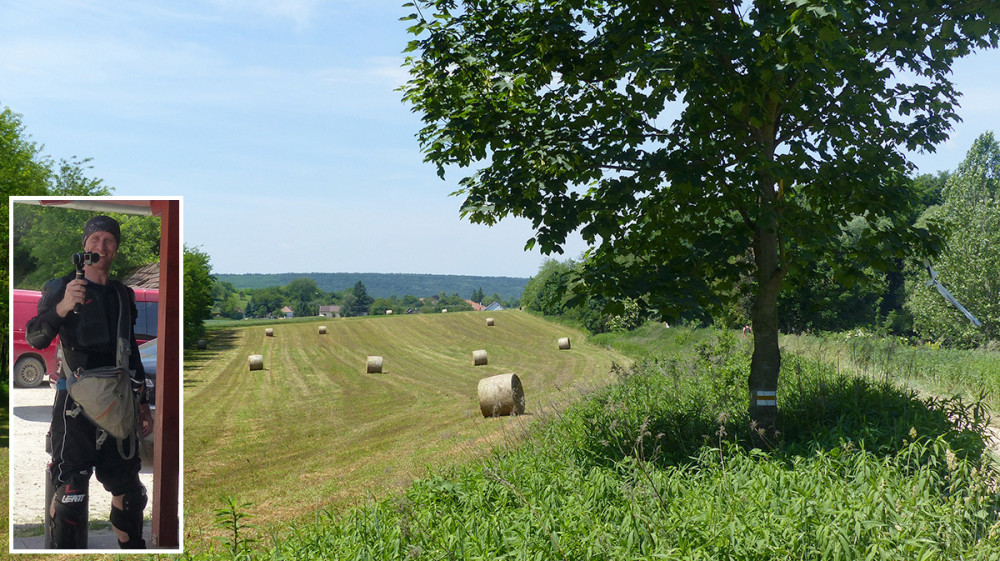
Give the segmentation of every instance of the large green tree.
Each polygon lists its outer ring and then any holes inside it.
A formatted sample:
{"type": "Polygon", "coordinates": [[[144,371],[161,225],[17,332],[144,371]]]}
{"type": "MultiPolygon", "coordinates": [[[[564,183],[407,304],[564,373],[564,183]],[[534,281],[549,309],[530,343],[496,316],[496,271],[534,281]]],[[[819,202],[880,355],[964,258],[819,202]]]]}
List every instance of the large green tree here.
{"type": "Polygon", "coordinates": [[[290,305],[296,315],[301,317],[318,315],[319,304],[322,294],[316,282],[312,279],[308,277],[299,277],[290,281],[283,289],[289,299],[290,305]]]}
{"type": "Polygon", "coordinates": [[[370,296],[364,284],[359,279],[350,290],[345,293],[342,309],[342,313],[347,317],[364,315],[368,313],[375,299],[370,296]]]}
{"type": "Polygon", "coordinates": [[[525,309],[547,315],[555,316],[565,314],[568,308],[566,292],[571,280],[575,263],[570,260],[563,262],[553,259],[547,259],[539,268],[538,273],[527,281],[521,297],[521,302],[525,309]]]}
{"type": "MultiPolygon", "coordinates": [[[[49,183],[52,173],[48,159],[42,154],[42,147],[36,144],[26,132],[20,115],[6,107],[0,108],[0,183],[3,187],[5,194],[10,196],[47,194],[49,183]]],[[[6,211],[7,199],[0,201],[6,211]]],[[[8,219],[5,212],[2,220],[8,219]]],[[[7,235],[5,230],[2,235],[7,235]]]]}
{"type": "Polygon", "coordinates": [[[211,273],[210,256],[196,247],[184,246],[184,276],[183,280],[184,292],[184,346],[191,346],[205,333],[204,321],[212,316],[212,287],[215,280],[211,273]]]}
{"type": "Polygon", "coordinates": [[[294,301],[303,302],[310,302],[317,299],[320,295],[320,291],[316,282],[308,277],[300,277],[290,281],[284,288],[285,293],[294,301]]]}
{"type": "MultiPolygon", "coordinates": [[[[24,278],[37,270],[39,264],[32,245],[22,243],[36,222],[39,209],[29,209],[19,204],[14,210],[14,223],[8,229],[8,220],[11,215],[8,196],[83,195],[110,195],[110,190],[102,184],[101,180],[86,177],[87,159],[60,160],[58,169],[52,159],[42,153],[42,146],[35,143],[26,131],[21,116],[4,106],[0,111],[0,184],[3,188],[4,195],[0,201],[0,239],[3,247],[12,246],[13,264],[12,273],[16,286],[21,287],[24,278]],[[13,232],[13,239],[8,239],[8,232],[13,232]]],[[[3,342],[3,367],[6,372],[8,327],[5,322],[0,329],[3,342]]],[[[5,274],[0,282],[0,292],[7,295],[9,276],[5,274]]],[[[0,315],[7,316],[7,299],[0,306],[0,315]]],[[[69,269],[64,265],[69,262],[69,254],[64,254],[63,272],[69,269]]],[[[39,287],[47,278],[39,281],[35,288],[39,287]]]]}
{"type": "MultiPolygon", "coordinates": [[[[32,141],[25,131],[20,115],[3,106],[0,110],[0,184],[3,188],[5,196],[0,197],[0,239],[3,243],[3,247],[8,247],[9,196],[46,194],[49,179],[51,172],[39,146],[32,141]]],[[[0,328],[2,364],[3,380],[7,379],[8,348],[9,326],[5,321],[0,328]]],[[[9,274],[4,274],[0,280],[0,288],[3,294],[8,294],[9,274]]],[[[0,305],[0,313],[4,317],[8,317],[8,301],[5,297],[0,305]]]]}
{"type": "Polygon", "coordinates": [[[799,267],[829,253],[830,243],[856,215],[866,215],[870,227],[840,261],[846,271],[888,267],[918,241],[932,240],[932,233],[892,219],[912,204],[903,175],[911,169],[905,150],[934,150],[956,119],[957,93],[948,76],[953,61],[977,48],[996,47],[1000,26],[996,0],[757,0],[753,1],[423,0],[411,4],[410,80],[403,86],[404,98],[424,117],[419,139],[427,160],[437,165],[439,175],[456,166],[477,168],[461,180],[462,214],[475,222],[491,224],[509,215],[527,217],[536,230],[527,245],[559,253],[569,234],[578,230],[591,245],[584,268],[586,289],[636,298],[665,317],[677,316],[684,307],[711,307],[733,290],[742,273],[754,279],[754,350],[749,380],[752,418],[765,427],[774,426],[774,400],[754,400],[758,392],[776,392],[780,365],[777,297],[783,281],[799,267]]]}
{"type": "Polygon", "coordinates": [[[909,279],[906,305],[914,318],[914,328],[921,336],[955,345],[970,346],[989,340],[1000,340],[1000,229],[1000,145],[991,131],[978,137],[955,173],[948,177],[941,195],[942,205],[930,211],[948,224],[947,248],[932,264],[941,281],[963,306],[967,307],[983,324],[978,329],[933,288],[925,285],[929,278],[927,270],[919,270],[909,279]]]}
{"type": "Polygon", "coordinates": [[[250,301],[247,307],[247,316],[261,318],[280,315],[280,309],[286,305],[287,298],[279,287],[265,287],[248,291],[250,295],[250,301]]]}

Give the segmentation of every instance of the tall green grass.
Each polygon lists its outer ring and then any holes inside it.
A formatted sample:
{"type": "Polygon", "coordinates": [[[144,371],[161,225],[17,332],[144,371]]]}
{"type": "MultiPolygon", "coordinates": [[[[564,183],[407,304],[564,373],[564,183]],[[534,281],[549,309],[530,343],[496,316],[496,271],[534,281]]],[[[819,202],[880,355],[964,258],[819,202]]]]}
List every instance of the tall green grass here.
{"type": "Polygon", "coordinates": [[[908,385],[938,395],[957,395],[968,401],[980,401],[994,411],[1000,411],[1000,352],[982,349],[976,350],[943,349],[935,345],[910,346],[904,339],[896,337],[877,337],[861,330],[848,333],[824,336],[785,336],[781,344],[790,352],[809,355],[865,376],[908,385]]]}
{"type": "MultiPolygon", "coordinates": [[[[318,511],[316,520],[273,536],[258,536],[258,549],[242,551],[238,557],[250,559],[688,559],[697,560],[836,559],[1000,559],[1000,476],[986,454],[982,433],[986,420],[960,399],[922,398],[885,380],[853,375],[821,359],[785,354],[778,439],[768,450],[751,448],[745,385],[750,345],[729,333],[645,330],[634,337],[647,337],[645,358],[630,368],[615,367],[616,382],[606,389],[534,426],[529,440],[497,448],[489,458],[429,474],[400,493],[346,512],[318,511]]],[[[194,559],[230,558],[232,552],[221,546],[185,555],[194,559]]]]}

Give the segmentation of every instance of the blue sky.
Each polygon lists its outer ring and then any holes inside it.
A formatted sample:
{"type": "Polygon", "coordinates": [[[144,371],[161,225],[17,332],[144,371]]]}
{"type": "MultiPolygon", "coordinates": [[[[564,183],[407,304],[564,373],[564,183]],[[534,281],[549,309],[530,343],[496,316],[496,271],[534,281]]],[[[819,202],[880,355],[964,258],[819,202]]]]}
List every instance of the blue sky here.
{"type": "MultiPolygon", "coordinates": [[[[532,276],[546,257],[522,249],[532,230],[526,221],[508,219],[491,228],[460,220],[456,172],[441,182],[432,166],[424,164],[414,135],[421,124],[395,89],[406,80],[402,51],[408,39],[401,0],[209,0],[197,2],[14,0],[0,6],[0,103],[21,114],[28,134],[53,158],[92,157],[92,175],[104,179],[117,195],[184,196],[184,241],[209,253],[215,272],[386,272],[532,276]]],[[[936,153],[912,156],[921,171],[954,170],[976,137],[987,129],[1000,133],[1000,56],[995,50],[958,62],[953,78],[963,92],[962,122],[936,153]]],[[[579,238],[569,243],[564,257],[577,257],[586,247],[579,238]]]]}

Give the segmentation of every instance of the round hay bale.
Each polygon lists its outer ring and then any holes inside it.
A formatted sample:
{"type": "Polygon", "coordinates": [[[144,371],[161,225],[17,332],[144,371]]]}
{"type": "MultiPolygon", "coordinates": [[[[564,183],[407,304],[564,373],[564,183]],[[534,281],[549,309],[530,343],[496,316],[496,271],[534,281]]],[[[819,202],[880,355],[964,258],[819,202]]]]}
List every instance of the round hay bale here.
{"type": "Polygon", "coordinates": [[[366,373],[382,373],[383,367],[383,356],[367,356],[367,366],[366,373]]]}
{"type": "Polygon", "coordinates": [[[318,327],[318,333],[322,335],[327,333],[327,326],[323,325],[318,327]]]}
{"type": "Polygon", "coordinates": [[[393,310],[389,309],[387,309],[385,313],[387,315],[391,315],[393,314],[393,310]]]}
{"type": "Polygon", "coordinates": [[[197,348],[200,350],[205,350],[207,347],[207,341],[204,339],[199,339],[197,342],[197,348]]]}
{"type": "Polygon", "coordinates": [[[487,318],[486,323],[487,321],[487,326],[494,326],[495,324],[495,319],[493,318],[487,318]]]}
{"type": "Polygon", "coordinates": [[[266,337],[272,337],[274,336],[274,332],[273,328],[267,328],[266,327],[265,332],[266,337]]]}
{"type": "Polygon", "coordinates": [[[481,379],[478,384],[478,396],[481,412],[487,418],[500,416],[519,415],[524,413],[524,393],[520,380],[516,374],[508,373],[481,379]]]}
{"type": "Polygon", "coordinates": [[[249,370],[252,371],[259,370],[263,370],[263,359],[262,355],[249,355],[249,370]]]}
{"type": "Polygon", "coordinates": [[[487,354],[486,350],[474,350],[472,354],[474,366],[480,366],[487,365],[487,354]]]}
{"type": "Polygon", "coordinates": [[[571,347],[570,340],[567,336],[558,340],[558,346],[560,350],[569,350],[571,347]]]}

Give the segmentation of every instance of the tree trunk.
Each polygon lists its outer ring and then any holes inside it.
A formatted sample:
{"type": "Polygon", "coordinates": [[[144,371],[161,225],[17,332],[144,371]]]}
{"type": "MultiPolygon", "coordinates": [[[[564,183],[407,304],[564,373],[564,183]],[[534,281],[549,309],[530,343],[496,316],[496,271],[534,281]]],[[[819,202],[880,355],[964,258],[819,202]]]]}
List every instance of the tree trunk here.
{"type": "Polygon", "coordinates": [[[780,207],[784,194],[783,183],[767,169],[774,160],[777,125],[780,119],[779,96],[769,96],[766,109],[769,117],[753,135],[762,149],[763,160],[768,163],[759,169],[757,177],[757,212],[753,244],[757,276],[757,298],[753,309],[752,324],[754,348],[748,382],[750,398],[749,411],[756,445],[762,447],[772,446],[775,442],[778,380],[780,368],[780,352],[778,338],[778,312],[777,299],[786,270],[780,234],[780,207]]]}
{"type": "Polygon", "coordinates": [[[777,218],[772,211],[766,214],[755,235],[754,250],[757,269],[758,290],[752,318],[752,326],[754,345],[749,380],[750,405],[749,412],[757,446],[766,446],[774,443],[777,403],[777,389],[780,366],[780,353],[778,341],[778,320],[777,301],[779,290],[786,270],[782,267],[777,228],[777,218]]]}

